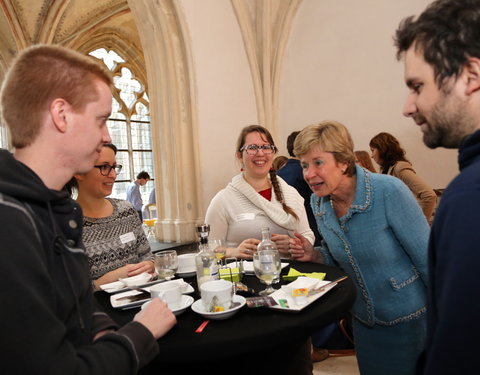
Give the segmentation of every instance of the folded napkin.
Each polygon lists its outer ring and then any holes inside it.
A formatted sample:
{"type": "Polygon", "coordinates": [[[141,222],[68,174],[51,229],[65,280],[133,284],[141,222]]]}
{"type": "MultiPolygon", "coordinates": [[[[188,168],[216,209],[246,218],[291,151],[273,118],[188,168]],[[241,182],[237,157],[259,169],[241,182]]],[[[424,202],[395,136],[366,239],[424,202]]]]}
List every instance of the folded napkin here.
{"type": "Polygon", "coordinates": [[[283,276],[283,280],[286,281],[292,281],[296,280],[299,276],[303,276],[317,279],[322,280],[326,277],[326,273],[321,272],[303,273],[298,271],[291,267],[290,266],[289,272],[288,274],[283,276]]]}

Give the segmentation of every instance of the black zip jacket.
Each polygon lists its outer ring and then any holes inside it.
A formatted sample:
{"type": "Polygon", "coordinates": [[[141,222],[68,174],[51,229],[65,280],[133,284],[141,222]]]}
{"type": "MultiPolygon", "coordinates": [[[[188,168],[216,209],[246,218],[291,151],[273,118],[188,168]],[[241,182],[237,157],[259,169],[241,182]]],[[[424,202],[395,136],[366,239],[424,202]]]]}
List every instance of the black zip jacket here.
{"type": "Polygon", "coordinates": [[[118,330],[112,320],[104,313],[95,308],[91,286],[87,258],[81,242],[82,220],[81,208],[65,193],[48,189],[41,180],[30,168],[18,161],[7,150],[0,150],[0,299],[0,353],[2,374],[133,374],[158,353],[158,345],[149,331],[141,324],[132,322],[118,330]],[[111,329],[116,330],[93,342],[93,338],[97,332],[111,329]]]}

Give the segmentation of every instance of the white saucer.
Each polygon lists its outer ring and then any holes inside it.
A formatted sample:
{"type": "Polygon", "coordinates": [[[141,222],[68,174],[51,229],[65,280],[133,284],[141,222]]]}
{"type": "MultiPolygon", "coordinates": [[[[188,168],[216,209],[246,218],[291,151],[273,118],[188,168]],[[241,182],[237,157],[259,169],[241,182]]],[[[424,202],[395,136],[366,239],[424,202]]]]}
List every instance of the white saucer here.
{"type": "MultiPolygon", "coordinates": [[[[175,316],[179,315],[185,311],[189,306],[191,306],[194,301],[194,298],[190,296],[186,295],[182,295],[180,306],[175,308],[171,309],[175,316]]],[[[144,308],[147,304],[151,302],[151,300],[148,301],[141,306],[141,309],[145,309],[144,308]]]]}
{"type": "MultiPolygon", "coordinates": [[[[179,278],[181,279],[177,279],[166,281],[163,282],[166,284],[179,284],[181,288],[181,293],[184,294],[189,294],[194,292],[194,288],[188,283],[183,280],[183,278],[179,278]]],[[[148,287],[143,287],[142,289],[149,291],[151,291],[151,288],[147,286],[148,287]]]]}
{"type": "Polygon", "coordinates": [[[208,319],[216,320],[220,320],[227,319],[234,315],[238,311],[246,304],[246,299],[239,295],[233,295],[232,301],[235,303],[239,303],[239,305],[227,310],[219,312],[209,312],[205,311],[204,305],[201,299],[195,301],[192,305],[192,310],[197,313],[208,319]]]}

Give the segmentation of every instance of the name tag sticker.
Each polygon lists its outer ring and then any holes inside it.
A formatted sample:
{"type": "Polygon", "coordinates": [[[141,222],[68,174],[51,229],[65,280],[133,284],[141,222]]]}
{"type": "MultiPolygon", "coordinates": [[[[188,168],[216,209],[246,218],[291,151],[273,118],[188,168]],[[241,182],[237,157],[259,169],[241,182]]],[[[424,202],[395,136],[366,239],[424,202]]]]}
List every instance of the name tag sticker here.
{"type": "Polygon", "coordinates": [[[243,213],[236,216],[236,220],[239,221],[255,220],[255,213],[243,213]]]}
{"type": "Polygon", "coordinates": [[[120,236],[120,240],[122,244],[126,244],[127,243],[135,240],[135,236],[133,232],[131,232],[121,235],[120,236]]]}

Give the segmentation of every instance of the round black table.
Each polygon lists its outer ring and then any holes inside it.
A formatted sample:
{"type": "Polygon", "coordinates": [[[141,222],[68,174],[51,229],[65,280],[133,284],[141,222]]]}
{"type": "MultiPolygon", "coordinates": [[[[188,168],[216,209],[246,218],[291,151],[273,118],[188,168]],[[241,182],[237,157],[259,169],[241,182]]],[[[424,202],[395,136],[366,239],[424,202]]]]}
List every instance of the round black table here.
{"type": "MultiPolygon", "coordinates": [[[[265,364],[264,371],[282,373],[290,361],[302,350],[312,333],[324,326],[346,316],[355,299],[355,288],[350,279],[346,279],[320,298],[299,312],[285,312],[264,307],[256,308],[243,307],[236,315],[226,320],[211,320],[202,333],[195,333],[196,328],[206,319],[189,309],[177,317],[177,325],[163,337],[158,340],[160,353],[151,364],[142,370],[140,374],[199,374],[203,373],[228,375],[247,372],[260,373],[258,366],[248,367],[259,361],[265,364]]],[[[100,305],[118,324],[122,325],[130,321],[139,309],[121,310],[112,308],[109,301],[110,295],[102,291],[94,293],[100,305]]],[[[326,272],[325,280],[333,280],[345,275],[343,270],[315,263],[291,262],[290,266],[301,272],[326,272]]],[[[254,276],[245,275],[241,281],[258,292],[266,287],[254,276]]],[[[195,290],[193,296],[196,301],[199,297],[197,290],[196,277],[183,279],[191,283],[195,290]]],[[[282,275],[288,273],[289,267],[282,269],[282,275]]]]}

